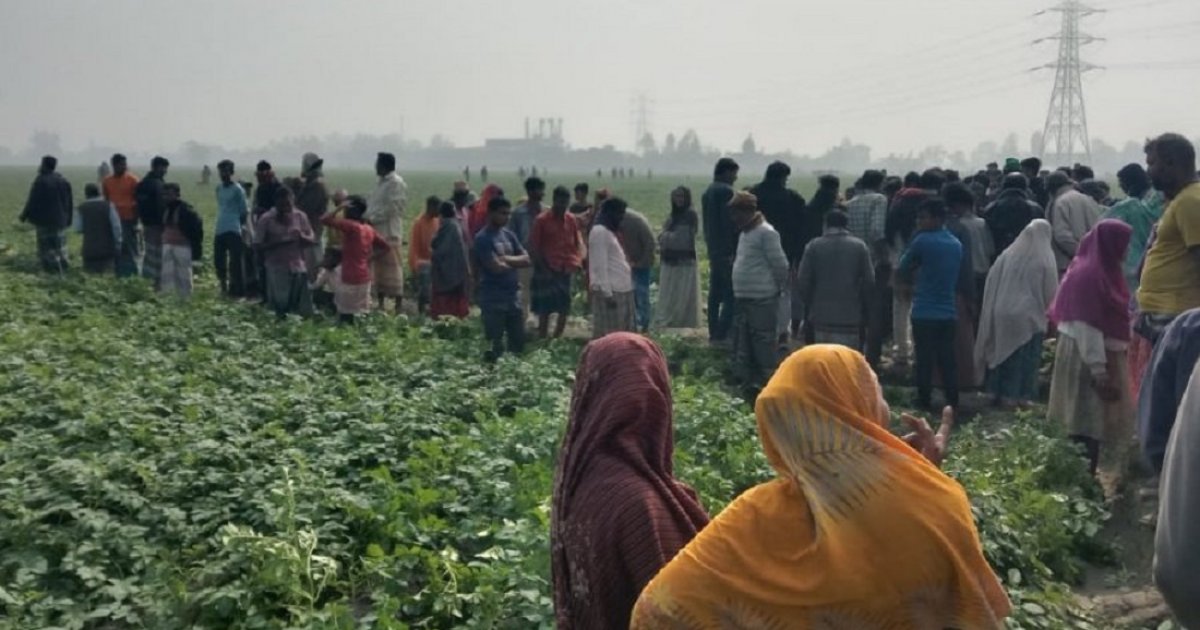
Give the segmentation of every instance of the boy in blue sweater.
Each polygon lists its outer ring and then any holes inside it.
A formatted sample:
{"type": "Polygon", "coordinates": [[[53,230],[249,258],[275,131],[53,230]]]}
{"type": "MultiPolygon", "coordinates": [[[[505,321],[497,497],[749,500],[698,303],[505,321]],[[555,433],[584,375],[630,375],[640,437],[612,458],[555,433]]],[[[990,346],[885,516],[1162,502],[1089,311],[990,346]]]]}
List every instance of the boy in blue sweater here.
{"type": "Polygon", "coordinates": [[[957,408],[959,401],[955,350],[956,318],[955,291],[959,276],[963,252],[962,244],[945,228],[946,204],[941,198],[932,198],[923,202],[917,213],[918,232],[913,238],[898,264],[898,273],[915,287],[913,299],[912,320],[916,378],[918,393],[918,406],[927,410],[931,407],[933,369],[935,362],[941,375],[947,405],[957,408]]]}

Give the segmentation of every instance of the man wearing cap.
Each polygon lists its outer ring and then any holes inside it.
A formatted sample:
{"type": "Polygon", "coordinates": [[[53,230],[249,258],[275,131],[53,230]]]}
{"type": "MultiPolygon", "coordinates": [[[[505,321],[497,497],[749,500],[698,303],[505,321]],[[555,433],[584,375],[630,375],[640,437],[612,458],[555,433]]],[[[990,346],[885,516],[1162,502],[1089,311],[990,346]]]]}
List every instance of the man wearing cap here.
{"type": "Polygon", "coordinates": [[[321,261],[323,225],[319,219],[328,211],[330,196],[323,177],[323,161],[317,154],[309,152],[302,155],[301,183],[296,198],[296,207],[307,216],[314,232],[315,243],[303,251],[310,282],[315,282],[321,261]]]}
{"type": "Polygon", "coordinates": [[[748,396],[753,399],[777,367],[778,357],[776,345],[780,297],[789,280],[789,264],[778,233],[764,218],[757,205],[757,198],[748,192],[736,191],[729,205],[733,221],[739,232],[732,272],[732,283],[735,300],[733,340],[734,372],[746,389],[748,396]]]}
{"type": "Polygon", "coordinates": [[[402,247],[403,231],[402,220],[404,216],[407,202],[407,185],[396,171],[396,159],[392,153],[379,152],[376,161],[376,172],[379,177],[378,185],[368,201],[368,206],[365,217],[379,235],[387,241],[391,248],[389,252],[376,258],[373,264],[373,287],[382,310],[386,298],[394,298],[396,312],[400,311],[403,293],[403,274],[399,253],[402,247]]]}
{"type": "Polygon", "coordinates": [[[67,227],[72,224],[73,210],[72,190],[68,181],[56,172],[57,160],[54,156],[44,156],[41,161],[37,175],[30,189],[26,204],[20,216],[21,221],[33,224],[36,229],[37,252],[44,270],[48,272],[64,272],[68,265],[65,243],[67,227]]]}

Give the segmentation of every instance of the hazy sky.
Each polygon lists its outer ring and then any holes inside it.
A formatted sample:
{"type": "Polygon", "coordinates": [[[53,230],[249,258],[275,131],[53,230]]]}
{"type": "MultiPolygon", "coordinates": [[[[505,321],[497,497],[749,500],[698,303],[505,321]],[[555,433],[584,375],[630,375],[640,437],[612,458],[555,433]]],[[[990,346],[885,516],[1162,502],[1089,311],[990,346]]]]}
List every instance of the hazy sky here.
{"type": "MultiPolygon", "coordinates": [[[[937,144],[964,149],[1016,130],[1024,147],[1044,121],[1054,70],[1026,71],[1056,58],[1056,41],[1032,45],[1031,40],[1058,32],[1058,14],[1031,17],[1058,0],[503,0],[259,0],[0,0],[0,144],[22,149],[35,129],[57,130],[68,150],[89,144],[168,150],[189,139],[235,147],[259,146],[276,137],[311,134],[403,131],[425,142],[439,131],[461,146],[477,145],[486,137],[520,136],[525,116],[563,117],[565,137],[573,146],[632,145],[631,102],[641,92],[652,102],[651,130],[659,138],[694,126],[704,143],[731,149],[752,131],[761,148],[817,153],[847,136],[874,146],[876,155],[937,144]]],[[[1088,31],[1109,40],[1086,47],[1085,58],[1110,68],[1085,75],[1091,135],[1122,142],[1173,129],[1195,137],[1200,129],[1200,0],[1094,0],[1093,6],[1110,10],[1085,22],[1088,31]]]]}

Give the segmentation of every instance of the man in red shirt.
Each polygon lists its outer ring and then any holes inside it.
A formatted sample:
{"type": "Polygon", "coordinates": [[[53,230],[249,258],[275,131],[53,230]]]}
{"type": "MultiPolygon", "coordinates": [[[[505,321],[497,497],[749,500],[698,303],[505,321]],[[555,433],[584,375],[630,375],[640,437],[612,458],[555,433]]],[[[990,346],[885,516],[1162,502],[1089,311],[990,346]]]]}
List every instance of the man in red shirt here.
{"type": "Polygon", "coordinates": [[[581,238],[575,216],[567,211],[571,201],[571,194],[564,186],[554,188],[550,212],[543,212],[535,219],[530,236],[530,250],[535,264],[531,285],[531,309],[538,317],[538,332],[540,338],[545,338],[548,333],[550,314],[558,314],[554,337],[562,337],[570,310],[571,300],[572,277],[581,266],[581,238]]]}
{"type": "Polygon", "coordinates": [[[391,247],[364,218],[367,208],[367,202],[361,195],[351,195],[345,202],[345,218],[338,217],[338,210],[328,212],[321,217],[320,223],[341,233],[341,263],[331,272],[339,275],[334,283],[334,301],[342,323],[354,323],[355,315],[369,311],[371,304],[371,260],[376,252],[387,252],[391,247]]]}
{"type": "Polygon", "coordinates": [[[126,156],[118,153],[110,157],[113,173],[102,181],[103,196],[116,208],[121,223],[122,245],[117,258],[116,270],[118,277],[137,276],[140,272],[142,252],[141,232],[138,217],[135,194],[140,179],[128,172],[126,156]]]}

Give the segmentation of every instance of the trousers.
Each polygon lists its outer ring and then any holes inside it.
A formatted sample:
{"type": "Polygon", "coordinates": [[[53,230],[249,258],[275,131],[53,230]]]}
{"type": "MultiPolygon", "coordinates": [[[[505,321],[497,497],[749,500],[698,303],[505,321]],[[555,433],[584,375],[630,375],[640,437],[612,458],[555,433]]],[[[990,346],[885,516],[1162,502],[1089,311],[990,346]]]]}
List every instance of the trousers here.
{"type": "Polygon", "coordinates": [[[234,297],[243,297],[245,293],[245,269],[243,264],[245,259],[244,242],[239,232],[227,232],[216,236],[214,246],[214,261],[217,275],[222,291],[234,297]]]}
{"type": "Polygon", "coordinates": [[[927,408],[931,407],[932,395],[933,372],[935,364],[941,376],[947,405],[957,408],[959,401],[957,375],[957,363],[955,351],[956,320],[933,320],[913,319],[911,323],[914,343],[916,381],[918,393],[918,407],[927,408]]]}
{"type": "Polygon", "coordinates": [[[731,259],[711,259],[710,264],[710,270],[707,318],[710,341],[722,341],[726,339],[733,324],[734,314],[734,299],[732,275],[733,264],[731,259]]]}

